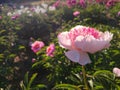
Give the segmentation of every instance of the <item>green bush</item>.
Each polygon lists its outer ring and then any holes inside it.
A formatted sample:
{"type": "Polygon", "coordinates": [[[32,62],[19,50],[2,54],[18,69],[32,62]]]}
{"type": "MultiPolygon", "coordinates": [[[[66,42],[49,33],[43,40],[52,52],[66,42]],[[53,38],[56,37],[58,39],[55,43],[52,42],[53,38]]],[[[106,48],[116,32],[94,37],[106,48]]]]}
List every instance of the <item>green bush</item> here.
{"type": "MultiPolygon", "coordinates": [[[[120,18],[117,14],[120,8],[120,3],[117,3],[114,7],[106,8],[103,4],[94,3],[90,4],[87,4],[87,8],[83,8],[79,6],[69,7],[65,6],[61,6],[52,11],[49,10],[45,13],[40,13],[30,12],[31,16],[27,11],[21,14],[16,18],[12,20],[12,16],[7,16],[7,12],[15,13],[18,9],[9,9],[6,5],[2,10],[0,14],[2,17],[0,20],[0,48],[1,46],[0,53],[0,88],[8,89],[9,90],[14,90],[12,89],[19,90],[22,86],[22,90],[26,90],[32,88],[37,85],[41,85],[46,88],[47,85],[47,90],[54,89],[64,90],[68,89],[73,90],[79,90],[84,88],[83,75],[81,74],[82,70],[80,65],[72,62],[67,59],[64,54],[65,49],[62,49],[59,45],[57,40],[57,36],[60,32],[68,31],[73,27],[77,25],[81,25],[93,27],[101,31],[109,31],[114,34],[113,39],[111,42],[111,45],[109,49],[106,49],[91,55],[89,55],[92,61],[93,62],[85,67],[88,75],[87,79],[89,83],[89,87],[93,90],[109,90],[107,89],[115,90],[119,90],[120,80],[119,78],[116,78],[112,72],[113,68],[116,67],[120,68],[120,60],[119,62],[120,54],[120,35],[119,37],[120,29],[120,22],[119,18],[120,18]],[[31,49],[31,43],[37,40],[42,40],[45,44],[45,48],[41,49],[39,53],[34,53],[31,49]],[[55,48],[54,57],[46,56],[46,47],[51,43],[55,43],[55,48]],[[74,16],[73,13],[75,11],[79,11],[81,13],[77,16],[74,16]],[[35,62],[32,62],[32,58],[35,58],[35,62]],[[24,75],[25,75],[25,79],[23,81],[24,75]],[[26,80],[26,78],[28,83],[26,85],[26,80]],[[30,74],[24,74],[27,72],[30,74]],[[29,85],[29,80],[31,84],[29,85]],[[33,78],[31,82],[31,81],[32,76],[33,78]]],[[[39,90],[39,88],[35,88],[35,90],[39,90]]]]}

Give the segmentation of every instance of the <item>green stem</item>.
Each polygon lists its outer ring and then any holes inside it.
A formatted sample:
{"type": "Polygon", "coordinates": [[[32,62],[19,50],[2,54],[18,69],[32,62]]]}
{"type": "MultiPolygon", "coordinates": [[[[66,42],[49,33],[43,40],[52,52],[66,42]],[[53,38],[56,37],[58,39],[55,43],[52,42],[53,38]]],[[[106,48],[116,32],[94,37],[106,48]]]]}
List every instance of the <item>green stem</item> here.
{"type": "Polygon", "coordinates": [[[89,90],[87,82],[86,77],[85,67],[83,66],[82,65],[82,70],[84,82],[85,86],[85,90],[89,90]]]}

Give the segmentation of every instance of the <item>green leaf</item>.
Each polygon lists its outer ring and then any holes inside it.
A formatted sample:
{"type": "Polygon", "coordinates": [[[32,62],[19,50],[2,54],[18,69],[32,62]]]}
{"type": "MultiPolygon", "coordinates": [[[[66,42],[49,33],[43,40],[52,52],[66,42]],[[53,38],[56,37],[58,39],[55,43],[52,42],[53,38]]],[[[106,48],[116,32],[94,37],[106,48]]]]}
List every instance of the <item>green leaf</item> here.
{"type": "Polygon", "coordinates": [[[25,84],[24,86],[23,80],[20,84],[20,85],[22,89],[23,90],[27,90],[25,84]]]}
{"type": "Polygon", "coordinates": [[[33,77],[31,77],[29,82],[27,88],[30,88],[32,84],[32,83],[36,77],[37,75],[37,73],[36,73],[31,76],[33,77]]]}
{"type": "Polygon", "coordinates": [[[4,54],[0,54],[0,58],[4,58],[4,54]]]}
{"type": "Polygon", "coordinates": [[[88,81],[91,88],[93,90],[93,80],[90,80],[88,81]]]}
{"type": "Polygon", "coordinates": [[[41,62],[35,62],[32,66],[32,68],[34,68],[41,64],[41,62]]]}
{"type": "Polygon", "coordinates": [[[118,90],[120,90],[120,86],[118,85],[116,85],[117,89],[118,90]]]}
{"type": "Polygon", "coordinates": [[[30,90],[38,90],[47,88],[47,86],[43,84],[39,84],[35,86],[34,85],[31,89],[30,87],[30,90]]]}
{"type": "Polygon", "coordinates": [[[98,90],[104,90],[104,87],[102,86],[98,86],[100,85],[97,86],[93,89],[98,90]]]}
{"type": "Polygon", "coordinates": [[[43,84],[39,84],[37,85],[36,86],[36,87],[41,88],[47,88],[47,86],[43,84]]]}
{"type": "Polygon", "coordinates": [[[75,90],[82,90],[77,86],[69,84],[58,84],[60,85],[56,85],[53,89],[53,90],[62,89],[75,90]]]}
{"type": "Polygon", "coordinates": [[[24,49],[25,49],[25,46],[21,46],[23,45],[19,46],[19,50],[24,49]]]}
{"type": "Polygon", "coordinates": [[[24,85],[27,86],[28,84],[28,72],[27,72],[24,77],[24,85]]]}
{"type": "Polygon", "coordinates": [[[110,90],[111,88],[115,88],[116,87],[115,78],[114,74],[109,71],[105,70],[101,70],[96,72],[95,72],[93,76],[94,76],[94,79],[93,79],[96,84],[103,86],[106,90],[110,90]]]}
{"type": "Polygon", "coordinates": [[[15,54],[11,54],[10,53],[9,58],[14,58],[16,55],[15,54]]]}
{"type": "Polygon", "coordinates": [[[6,30],[0,30],[0,34],[4,33],[6,30]]]}

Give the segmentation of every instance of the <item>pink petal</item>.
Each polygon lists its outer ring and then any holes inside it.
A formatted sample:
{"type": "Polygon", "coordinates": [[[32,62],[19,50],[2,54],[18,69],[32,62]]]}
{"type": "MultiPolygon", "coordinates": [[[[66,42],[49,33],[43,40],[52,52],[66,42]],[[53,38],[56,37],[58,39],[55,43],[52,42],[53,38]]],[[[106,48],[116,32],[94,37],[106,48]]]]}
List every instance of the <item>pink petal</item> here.
{"type": "Polygon", "coordinates": [[[120,77],[120,69],[115,67],[114,69],[113,67],[113,73],[118,77],[120,77]]]}
{"type": "Polygon", "coordinates": [[[91,63],[90,59],[87,53],[83,52],[81,52],[70,50],[72,51],[65,52],[65,54],[67,57],[68,58],[72,61],[75,62],[77,62],[81,65],[85,65],[89,63],[91,63]]]}
{"type": "Polygon", "coordinates": [[[82,65],[87,65],[85,64],[91,63],[91,61],[87,53],[85,52],[79,52],[80,54],[80,59],[78,63],[82,65]]]}
{"type": "Polygon", "coordinates": [[[94,53],[103,49],[110,45],[108,40],[102,39],[97,39],[92,36],[88,36],[84,37],[82,36],[78,36],[75,41],[75,46],[85,52],[94,53]]]}
{"type": "Polygon", "coordinates": [[[78,51],[74,51],[73,50],[65,52],[65,54],[67,57],[69,59],[74,62],[79,62],[80,56],[79,52],[78,51]]]}
{"type": "Polygon", "coordinates": [[[113,36],[113,34],[107,31],[103,34],[102,39],[103,39],[108,42],[110,42],[112,40],[113,36]]]}
{"type": "Polygon", "coordinates": [[[77,16],[81,13],[78,11],[77,11],[73,12],[74,17],[75,16],[77,16]]]}
{"type": "Polygon", "coordinates": [[[72,49],[71,41],[68,35],[68,32],[62,32],[64,33],[60,33],[58,36],[58,40],[61,47],[68,49],[72,49]]]}

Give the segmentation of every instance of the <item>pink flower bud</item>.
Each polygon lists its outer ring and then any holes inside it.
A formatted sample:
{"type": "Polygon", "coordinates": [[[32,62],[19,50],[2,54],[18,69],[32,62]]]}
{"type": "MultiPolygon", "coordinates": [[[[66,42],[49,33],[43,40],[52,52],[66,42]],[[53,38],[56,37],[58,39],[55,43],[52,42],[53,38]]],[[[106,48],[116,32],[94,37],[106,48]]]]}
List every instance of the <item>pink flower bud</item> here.
{"type": "Polygon", "coordinates": [[[36,59],[34,58],[32,58],[32,63],[36,62],[36,59]]]}
{"type": "Polygon", "coordinates": [[[77,11],[73,12],[74,17],[75,16],[77,16],[81,13],[78,11],[77,11]]]}
{"type": "Polygon", "coordinates": [[[117,76],[115,77],[120,77],[120,69],[115,67],[114,69],[113,67],[113,73],[117,76]]]}

